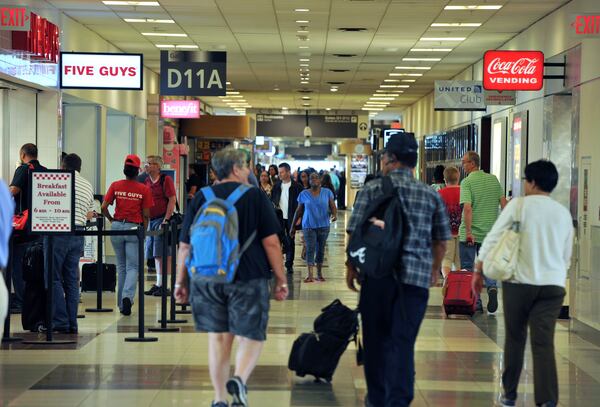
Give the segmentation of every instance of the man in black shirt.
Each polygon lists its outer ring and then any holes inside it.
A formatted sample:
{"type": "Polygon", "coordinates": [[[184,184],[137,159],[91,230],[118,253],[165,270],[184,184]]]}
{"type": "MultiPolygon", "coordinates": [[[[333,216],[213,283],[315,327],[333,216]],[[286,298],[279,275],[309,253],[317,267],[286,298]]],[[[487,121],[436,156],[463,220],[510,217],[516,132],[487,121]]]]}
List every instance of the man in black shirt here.
{"type": "MultiPolygon", "coordinates": [[[[274,210],[266,195],[257,188],[250,188],[235,204],[238,216],[238,241],[243,246],[256,231],[256,236],[241,257],[233,283],[218,283],[206,280],[194,273],[189,279],[185,264],[190,252],[190,231],[198,211],[206,201],[202,190],[196,194],[186,213],[181,232],[175,295],[179,303],[186,302],[190,293],[196,330],[209,333],[209,360],[211,379],[215,392],[213,407],[227,407],[226,392],[232,394],[234,406],[247,406],[247,381],[259,358],[266,336],[270,296],[269,281],[272,272],[276,279],[273,291],[276,300],[283,301],[288,295],[287,281],[283,271],[282,258],[277,234],[280,229],[274,210]],[[234,376],[230,378],[230,355],[234,337],[238,340],[238,346],[234,376]]],[[[215,154],[212,159],[212,165],[220,182],[211,188],[216,198],[225,199],[242,184],[248,184],[249,170],[243,151],[227,148],[215,154]]]]}
{"type": "MultiPolygon", "coordinates": [[[[304,189],[301,184],[295,181],[291,178],[291,167],[286,163],[279,164],[279,180],[272,188],[271,200],[275,206],[282,211],[282,227],[284,230],[284,239],[283,243],[286,256],[285,266],[288,274],[293,274],[293,264],[295,253],[295,243],[294,239],[290,234],[292,227],[292,223],[298,204],[298,197],[304,189]]],[[[300,229],[297,226],[296,230],[300,229]]]]}

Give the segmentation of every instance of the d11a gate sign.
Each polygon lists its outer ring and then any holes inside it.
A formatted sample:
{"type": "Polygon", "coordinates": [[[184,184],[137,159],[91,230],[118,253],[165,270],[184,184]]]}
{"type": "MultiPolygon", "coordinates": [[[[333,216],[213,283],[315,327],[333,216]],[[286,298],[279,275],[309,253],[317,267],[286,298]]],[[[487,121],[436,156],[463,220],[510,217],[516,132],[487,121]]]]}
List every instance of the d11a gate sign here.
{"type": "Polygon", "coordinates": [[[506,91],[504,90],[536,91],[542,89],[543,85],[544,57],[543,53],[539,51],[487,51],[484,55],[483,70],[483,83],[484,89],[489,90],[506,91]]]}

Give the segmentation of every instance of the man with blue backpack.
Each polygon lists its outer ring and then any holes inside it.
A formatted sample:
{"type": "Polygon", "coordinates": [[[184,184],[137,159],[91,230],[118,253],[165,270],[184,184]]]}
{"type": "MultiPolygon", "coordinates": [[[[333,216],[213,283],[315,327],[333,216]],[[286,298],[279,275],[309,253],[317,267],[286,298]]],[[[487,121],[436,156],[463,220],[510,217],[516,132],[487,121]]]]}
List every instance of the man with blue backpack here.
{"type": "Polygon", "coordinates": [[[246,383],[260,356],[266,337],[271,291],[269,281],[273,273],[275,277],[273,292],[275,299],[279,301],[285,300],[288,294],[287,280],[283,271],[283,264],[278,234],[280,227],[272,205],[264,193],[248,184],[249,169],[244,152],[230,148],[216,152],[211,161],[219,182],[216,186],[202,188],[191,202],[184,221],[180,238],[175,296],[179,302],[187,302],[189,296],[197,331],[208,332],[209,344],[208,348],[210,373],[215,395],[211,407],[228,407],[227,392],[233,397],[232,406],[240,407],[248,405],[246,383]],[[230,378],[230,358],[234,337],[238,342],[234,375],[230,378]]]}

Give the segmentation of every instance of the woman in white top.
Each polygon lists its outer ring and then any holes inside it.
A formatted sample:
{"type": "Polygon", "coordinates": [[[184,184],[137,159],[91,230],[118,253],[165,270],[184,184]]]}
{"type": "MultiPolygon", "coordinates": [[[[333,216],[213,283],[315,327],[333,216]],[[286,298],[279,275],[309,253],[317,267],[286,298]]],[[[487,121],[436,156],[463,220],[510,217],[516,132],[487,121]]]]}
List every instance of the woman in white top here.
{"type": "Polygon", "coordinates": [[[553,162],[540,160],[527,165],[525,169],[525,197],[514,199],[506,206],[482,244],[478,257],[484,260],[477,263],[473,280],[474,291],[480,292],[482,283],[481,271],[485,272],[485,258],[498,241],[503,231],[510,228],[517,215],[519,200],[523,200],[520,221],[521,236],[517,271],[511,280],[503,282],[503,303],[506,334],[504,350],[505,366],[502,378],[504,392],[502,406],[515,406],[519,379],[523,364],[528,325],[530,330],[534,367],[534,385],[535,401],[538,406],[555,407],[558,402],[558,386],[554,348],[554,334],[556,321],[564,299],[566,274],[570,264],[574,231],[570,211],[549,196],[558,181],[558,172],[553,162]]]}

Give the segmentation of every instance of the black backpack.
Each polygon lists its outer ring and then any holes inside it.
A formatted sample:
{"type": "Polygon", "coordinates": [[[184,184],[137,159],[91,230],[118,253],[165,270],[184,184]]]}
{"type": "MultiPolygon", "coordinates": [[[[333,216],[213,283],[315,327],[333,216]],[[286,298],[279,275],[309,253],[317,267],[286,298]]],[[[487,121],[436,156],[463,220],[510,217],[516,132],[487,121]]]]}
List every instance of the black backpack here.
{"type": "Polygon", "coordinates": [[[405,233],[406,221],[405,215],[397,190],[393,185],[390,177],[386,176],[382,178],[383,186],[383,195],[372,202],[360,221],[358,226],[351,235],[347,250],[347,259],[359,272],[363,276],[375,278],[381,278],[397,272],[401,271],[400,258],[405,233]],[[369,220],[374,217],[385,222],[385,226],[383,229],[369,220]]]}
{"type": "Polygon", "coordinates": [[[358,312],[349,308],[338,299],[337,299],[321,310],[322,312],[315,320],[313,326],[315,332],[322,334],[328,334],[345,341],[352,340],[356,335],[358,331],[358,312]]]}

